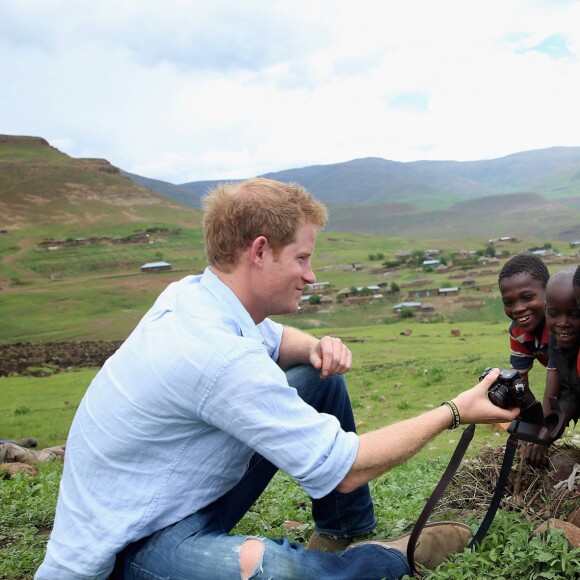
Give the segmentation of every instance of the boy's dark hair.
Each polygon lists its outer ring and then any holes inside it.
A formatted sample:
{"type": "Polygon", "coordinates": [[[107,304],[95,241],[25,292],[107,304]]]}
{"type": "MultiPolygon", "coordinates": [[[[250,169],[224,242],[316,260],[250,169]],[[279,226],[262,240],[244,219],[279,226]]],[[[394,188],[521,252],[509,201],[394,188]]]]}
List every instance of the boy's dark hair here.
{"type": "Polygon", "coordinates": [[[527,273],[533,278],[542,282],[545,288],[550,276],[548,269],[543,261],[539,257],[528,254],[518,254],[505,263],[499,274],[498,281],[498,285],[504,277],[505,278],[522,273],[527,273]]]}
{"type": "Polygon", "coordinates": [[[573,285],[576,286],[580,287],[580,266],[578,266],[573,277],[573,285]]]}

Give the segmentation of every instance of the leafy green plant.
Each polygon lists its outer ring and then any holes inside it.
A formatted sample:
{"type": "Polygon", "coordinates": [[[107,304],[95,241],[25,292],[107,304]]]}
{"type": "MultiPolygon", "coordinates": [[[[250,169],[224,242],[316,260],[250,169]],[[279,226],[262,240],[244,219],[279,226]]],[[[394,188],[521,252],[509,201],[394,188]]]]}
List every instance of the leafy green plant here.
{"type": "Polygon", "coordinates": [[[21,473],[15,475],[9,480],[0,480],[0,551],[0,578],[13,579],[29,579],[39,566],[43,558],[45,547],[52,526],[62,467],[60,463],[41,465],[40,477],[30,477],[21,473]]]}

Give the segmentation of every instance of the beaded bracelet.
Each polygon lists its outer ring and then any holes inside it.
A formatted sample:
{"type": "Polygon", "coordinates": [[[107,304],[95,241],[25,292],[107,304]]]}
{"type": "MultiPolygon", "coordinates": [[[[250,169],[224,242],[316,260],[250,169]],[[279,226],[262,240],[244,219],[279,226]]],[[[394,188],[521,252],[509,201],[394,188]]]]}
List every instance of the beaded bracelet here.
{"type": "Polygon", "coordinates": [[[459,411],[457,407],[453,401],[446,401],[441,404],[441,406],[448,406],[451,411],[452,415],[452,422],[449,428],[451,430],[457,429],[460,425],[460,416],[459,411]]]}

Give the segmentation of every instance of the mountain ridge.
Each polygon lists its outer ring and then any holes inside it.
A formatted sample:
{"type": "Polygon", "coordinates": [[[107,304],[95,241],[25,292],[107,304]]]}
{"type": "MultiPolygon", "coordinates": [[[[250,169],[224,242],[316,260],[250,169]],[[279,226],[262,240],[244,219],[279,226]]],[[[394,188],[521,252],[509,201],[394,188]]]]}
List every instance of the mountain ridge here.
{"type": "MultiPolygon", "coordinates": [[[[580,239],[580,147],[556,147],[548,149],[517,153],[493,160],[471,161],[416,161],[404,163],[377,158],[364,158],[331,165],[317,165],[264,174],[264,177],[301,183],[328,206],[331,215],[326,229],[415,238],[527,236],[569,241],[580,239]]],[[[74,159],[52,147],[44,138],[0,135],[0,228],[27,223],[67,227],[98,223],[104,220],[154,221],[157,212],[167,209],[166,218],[181,224],[199,221],[201,198],[208,189],[227,180],[203,181],[177,185],[132,174],[116,167],[105,159],[74,159]]]]}
{"type": "MultiPolygon", "coordinates": [[[[555,198],[578,195],[580,191],[580,147],[553,147],[545,149],[525,151],[494,159],[471,161],[424,161],[398,162],[375,157],[362,158],[328,165],[315,165],[263,174],[262,177],[286,181],[295,181],[302,184],[323,201],[351,203],[375,203],[381,201],[401,201],[400,196],[415,197],[419,194],[442,195],[453,201],[504,193],[517,193],[525,190],[534,191],[550,198],[555,198]]],[[[180,188],[202,195],[205,189],[227,180],[208,180],[179,184],[180,188]]]]}

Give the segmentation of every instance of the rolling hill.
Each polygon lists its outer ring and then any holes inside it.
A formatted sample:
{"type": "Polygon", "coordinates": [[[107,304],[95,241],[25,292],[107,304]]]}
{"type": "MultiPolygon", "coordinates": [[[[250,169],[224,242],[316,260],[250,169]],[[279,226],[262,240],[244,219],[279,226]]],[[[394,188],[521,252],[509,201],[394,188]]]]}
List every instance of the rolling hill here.
{"type": "MultiPolygon", "coordinates": [[[[580,147],[555,147],[550,149],[522,152],[497,159],[467,162],[445,161],[421,161],[402,163],[376,158],[359,159],[337,164],[300,168],[265,174],[268,178],[301,183],[329,206],[331,213],[328,229],[340,231],[354,231],[383,235],[425,238],[479,236],[498,237],[506,235],[571,241],[580,239],[580,147]]],[[[191,197],[181,195],[179,200],[197,208],[200,196],[220,181],[201,181],[181,184],[178,189],[190,191],[191,197]]]]}
{"type": "MultiPolygon", "coordinates": [[[[329,165],[300,168],[265,174],[264,177],[285,181],[295,181],[302,184],[325,202],[358,203],[410,202],[422,207],[431,207],[442,204],[448,207],[458,201],[497,194],[531,191],[538,193],[549,199],[580,196],[580,147],[554,147],[548,149],[523,152],[496,159],[464,162],[450,161],[432,161],[398,162],[377,158],[360,159],[329,165]]],[[[219,182],[204,181],[181,184],[179,187],[200,195],[209,187],[219,182]]]]}
{"type": "MultiPolygon", "coordinates": [[[[555,147],[550,149],[518,153],[499,159],[468,162],[442,161],[422,161],[403,163],[374,158],[360,159],[338,164],[294,169],[263,175],[270,178],[301,183],[327,204],[330,210],[329,230],[357,232],[419,239],[514,236],[569,241],[580,239],[580,148],[555,147]]],[[[88,223],[98,228],[117,223],[172,223],[176,225],[199,223],[200,196],[220,181],[203,181],[176,185],[124,172],[102,159],[74,159],[53,148],[43,138],[0,135],[0,228],[30,225],[58,228],[64,232],[77,232],[88,223]]]]}
{"type": "Polygon", "coordinates": [[[199,211],[184,206],[147,188],[139,186],[104,159],[74,159],[52,147],[43,138],[0,135],[0,229],[26,228],[31,226],[53,230],[55,234],[69,235],[89,226],[98,229],[114,224],[171,222],[177,225],[185,221],[199,223],[199,211]]]}
{"type": "Polygon", "coordinates": [[[458,203],[447,209],[431,210],[410,209],[392,204],[361,204],[350,206],[331,206],[329,229],[339,231],[365,232],[379,235],[413,237],[420,239],[479,237],[494,238],[504,236],[570,241],[580,239],[580,212],[555,201],[550,201],[536,193],[521,193],[490,196],[458,203]]]}

